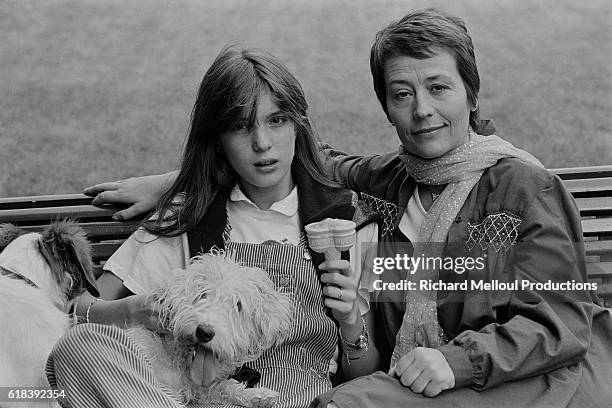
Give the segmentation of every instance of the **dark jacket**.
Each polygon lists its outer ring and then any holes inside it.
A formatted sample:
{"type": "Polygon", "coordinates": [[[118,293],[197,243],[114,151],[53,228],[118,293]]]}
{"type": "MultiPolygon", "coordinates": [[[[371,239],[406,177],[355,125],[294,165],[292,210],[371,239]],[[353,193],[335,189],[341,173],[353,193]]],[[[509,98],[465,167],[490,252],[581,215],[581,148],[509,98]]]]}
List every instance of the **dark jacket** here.
{"type": "MultiPolygon", "coordinates": [[[[471,289],[438,291],[438,321],[451,341],[439,348],[453,369],[457,388],[469,386],[478,391],[490,390],[501,398],[521,398],[507,393],[501,385],[520,380],[526,381],[520,388],[524,398],[533,398],[534,393],[547,392],[536,405],[563,406],[579,406],[586,401],[600,403],[612,397],[609,387],[604,385],[612,376],[612,346],[603,340],[612,334],[610,312],[600,306],[595,294],[587,290],[495,290],[471,289]]],[[[503,159],[486,171],[469,195],[450,230],[444,246],[443,258],[469,257],[485,259],[483,269],[471,269],[459,275],[451,270],[440,270],[439,279],[444,282],[510,282],[526,280],[535,283],[566,282],[583,284],[586,280],[585,256],[579,214],[573,199],[556,176],[545,170],[515,159],[503,159]]],[[[408,175],[396,153],[363,157],[349,156],[330,150],[328,165],[337,181],[344,180],[348,188],[365,193],[364,197],[383,217],[378,255],[392,257],[401,250],[412,256],[412,245],[397,227],[415,187],[415,181],[408,175]]],[[[400,291],[381,291],[374,306],[378,314],[377,343],[381,351],[392,352],[404,312],[404,293],[400,291]]],[[[384,273],[386,281],[396,282],[406,277],[404,272],[390,270],[384,273]]]]}

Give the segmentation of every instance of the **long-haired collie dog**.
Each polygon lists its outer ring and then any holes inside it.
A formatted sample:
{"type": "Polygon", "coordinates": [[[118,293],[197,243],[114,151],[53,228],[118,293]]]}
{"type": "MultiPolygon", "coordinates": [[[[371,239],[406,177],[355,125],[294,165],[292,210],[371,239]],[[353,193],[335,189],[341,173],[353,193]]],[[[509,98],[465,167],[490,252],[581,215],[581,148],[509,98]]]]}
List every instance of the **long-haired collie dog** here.
{"type": "Polygon", "coordinates": [[[0,387],[48,387],[45,372],[46,360],[54,344],[73,323],[67,313],[75,298],[86,289],[95,296],[99,295],[94,282],[90,246],[83,230],[72,221],[59,221],[49,226],[40,233],[31,233],[10,224],[0,224],[0,387]]]}

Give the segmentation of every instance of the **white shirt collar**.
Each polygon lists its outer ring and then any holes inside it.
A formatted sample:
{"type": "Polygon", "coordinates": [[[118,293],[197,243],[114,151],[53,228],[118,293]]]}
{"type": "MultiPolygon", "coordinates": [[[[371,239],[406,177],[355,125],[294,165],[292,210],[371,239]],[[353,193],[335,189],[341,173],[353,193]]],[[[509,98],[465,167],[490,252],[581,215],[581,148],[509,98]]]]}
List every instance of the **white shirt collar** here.
{"type": "Polygon", "coordinates": [[[298,201],[297,186],[295,186],[289,194],[284,198],[272,204],[269,210],[262,210],[245,195],[241,190],[237,183],[232,190],[229,199],[234,202],[244,202],[262,211],[274,211],[289,217],[294,216],[298,210],[298,201]]]}

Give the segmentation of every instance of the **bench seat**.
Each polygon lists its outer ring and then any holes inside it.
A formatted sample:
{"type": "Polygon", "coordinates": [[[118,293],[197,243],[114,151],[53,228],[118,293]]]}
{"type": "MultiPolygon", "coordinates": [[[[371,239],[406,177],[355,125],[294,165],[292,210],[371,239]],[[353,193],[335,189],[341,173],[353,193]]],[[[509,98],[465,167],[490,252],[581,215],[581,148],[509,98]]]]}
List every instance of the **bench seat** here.
{"type": "MultiPolygon", "coordinates": [[[[92,243],[92,255],[97,275],[101,273],[104,262],[138,226],[142,220],[124,222],[112,221],[111,216],[120,207],[110,206],[99,207],[91,205],[91,198],[82,194],[66,194],[38,196],[0,198],[0,222],[15,224],[32,231],[38,231],[45,225],[54,220],[69,218],[78,220],[92,243]]],[[[565,186],[575,198],[580,211],[587,256],[587,270],[589,281],[598,282],[598,293],[608,307],[612,307],[612,166],[597,166],[593,167],[551,169],[563,180],[565,186]]]]}

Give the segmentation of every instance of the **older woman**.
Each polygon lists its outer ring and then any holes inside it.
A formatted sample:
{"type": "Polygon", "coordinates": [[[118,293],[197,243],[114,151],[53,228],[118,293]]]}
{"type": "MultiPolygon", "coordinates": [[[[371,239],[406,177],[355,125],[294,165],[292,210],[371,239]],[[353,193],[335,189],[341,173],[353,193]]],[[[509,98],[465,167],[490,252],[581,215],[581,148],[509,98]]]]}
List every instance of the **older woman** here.
{"type": "Polygon", "coordinates": [[[595,297],[587,289],[581,227],[576,206],[558,178],[542,168],[536,159],[495,136],[479,136],[478,103],[479,79],[471,39],[462,20],[431,9],[411,13],[380,31],[372,47],[370,61],[376,95],[402,143],[399,153],[366,157],[353,157],[334,154],[330,164],[337,179],[344,180],[350,188],[369,193],[371,204],[386,216],[387,230],[383,229],[378,256],[390,258],[403,251],[413,256],[455,260],[449,266],[418,267],[411,275],[399,268],[388,269],[381,275],[387,284],[415,280],[414,290],[380,290],[377,306],[380,316],[379,339],[390,355],[390,374],[378,373],[350,382],[320,397],[321,407],[331,400],[340,407],[405,406],[609,406],[612,396],[606,383],[612,378],[612,347],[602,340],[611,334],[610,313],[598,305],[595,297]],[[472,268],[456,268],[461,258],[476,260],[472,268]],[[434,285],[418,286],[423,280],[439,283],[437,292],[434,285]]]}
{"type": "MultiPolygon", "coordinates": [[[[390,372],[378,372],[342,385],[318,398],[318,406],[362,407],[389,406],[609,406],[612,396],[608,382],[612,376],[612,347],[602,340],[612,335],[610,314],[586,288],[585,258],[579,216],[574,202],[557,177],[545,170],[535,158],[495,136],[485,136],[478,115],[479,77],[470,36],[461,19],[430,9],[413,12],[379,32],[371,50],[371,68],[377,97],[402,142],[399,153],[361,157],[327,150],[330,173],[349,188],[364,192],[371,205],[383,216],[379,239],[378,258],[387,261],[376,288],[377,342],[390,372]],[[413,258],[413,269],[394,261],[405,255],[413,258]]],[[[90,192],[112,189],[97,200],[102,202],[134,191],[113,183],[96,186],[90,192]]],[[[163,177],[148,182],[161,183],[163,177]]]]}

